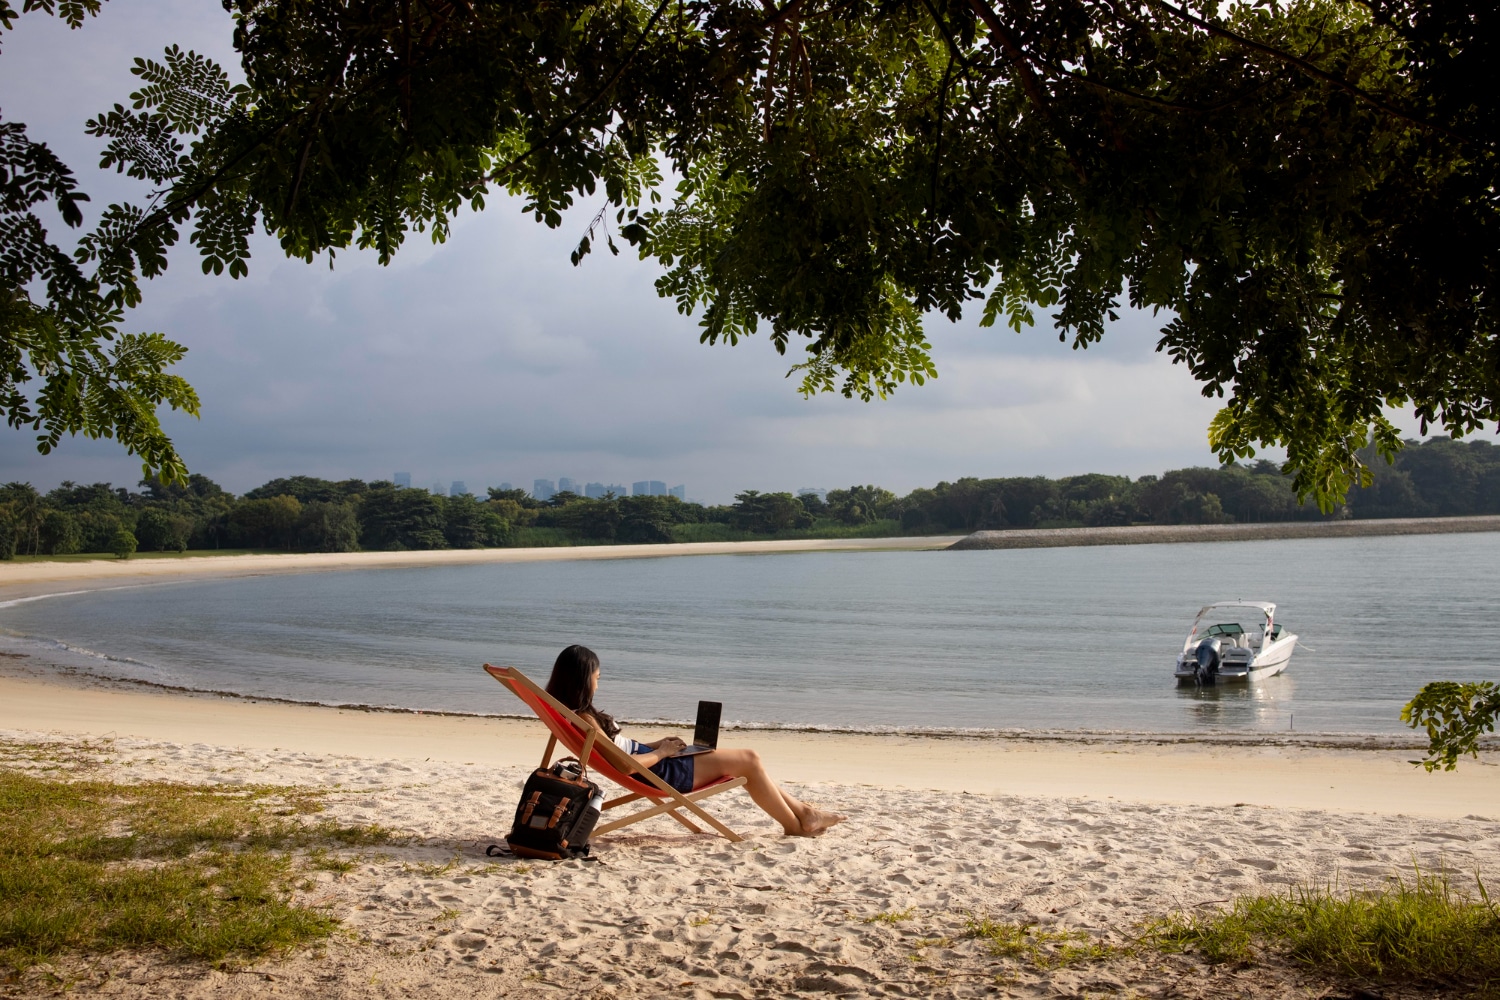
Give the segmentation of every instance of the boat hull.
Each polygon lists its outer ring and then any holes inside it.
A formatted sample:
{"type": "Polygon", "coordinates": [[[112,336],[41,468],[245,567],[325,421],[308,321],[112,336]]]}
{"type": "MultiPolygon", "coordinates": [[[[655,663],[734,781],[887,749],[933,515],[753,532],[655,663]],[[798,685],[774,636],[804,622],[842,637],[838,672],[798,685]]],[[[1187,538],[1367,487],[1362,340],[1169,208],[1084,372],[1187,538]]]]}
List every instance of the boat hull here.
{"type": "MultiPolygon", "coordinates": [[[[1288,668],[1298,637],[1294,634],[1287,634],[1280,638],[1246,664],[1223,663],[1216,675],[1217,683],[1249,683],[1276,676],[1288,668]]],[[[1196,662],[1185,653],[1179,656],[1176,665],[1175,676],[1179,684],[1197,684],[1196,662]]]]}

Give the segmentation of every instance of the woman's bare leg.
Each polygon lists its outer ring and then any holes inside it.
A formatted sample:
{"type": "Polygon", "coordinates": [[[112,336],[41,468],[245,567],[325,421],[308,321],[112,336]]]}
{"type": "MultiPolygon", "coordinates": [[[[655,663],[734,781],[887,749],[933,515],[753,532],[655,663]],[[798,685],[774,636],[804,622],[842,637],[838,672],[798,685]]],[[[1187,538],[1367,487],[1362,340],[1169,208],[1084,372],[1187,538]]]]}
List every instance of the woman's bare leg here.
{"type": "Polygon", "coordinates": [[[756,751],[747,749],[735,750],[719,750],[699,755],[695,763],[695,785],[701,787],[726,776],[745,778],[747,791],[755,802],[772,818],[782,825],[786,835],[816,836],[846,817],[826,813],[788,794],[770,779],[756,751]]]}

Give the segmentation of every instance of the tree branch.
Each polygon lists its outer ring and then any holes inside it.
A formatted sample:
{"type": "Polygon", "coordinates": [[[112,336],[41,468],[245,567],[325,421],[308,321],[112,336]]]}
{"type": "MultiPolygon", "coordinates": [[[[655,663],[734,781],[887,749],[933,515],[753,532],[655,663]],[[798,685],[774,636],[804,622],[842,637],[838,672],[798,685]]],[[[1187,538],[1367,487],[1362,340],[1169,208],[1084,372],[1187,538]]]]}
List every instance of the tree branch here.
{"type": "Polygon", "coordinates": [[[1017,38],[989,5],[981,0],[970,0],[970,6],[986,25],[1016,69],[1021,81],[1023,89],[1031,101],[1046,118],[1051,121],[1050,104],[1031,65],[1031,61],[1022,48],[1017,38]]]}
{"type": "Polygon", "coordinates": [[[541,143],[529,147],[526,151],[489,174],[489,179],[497,182],[506,174],[527,160],[538,150],[549,147],[560,138],[565,131],[620,80],[633,61],[639,50],[671,0],[662,0],[625,58],[608,81],[545,136],[541,143]]]}
{"type": "Polygon", "coordinates": [[[1425,130],[1437,132],[1463,142],[1477,142],[1470,137],[1437,123],[1417,117],[1335,74],[1327,72],[1304,58],[1246,37],[1162,0],[1145,0],[1150,4],[1189,24],[1248,49],[1264,54],[1309,76],[1331,85],[1349,94],[1363,103],[1397,119],[1425,130]]]}

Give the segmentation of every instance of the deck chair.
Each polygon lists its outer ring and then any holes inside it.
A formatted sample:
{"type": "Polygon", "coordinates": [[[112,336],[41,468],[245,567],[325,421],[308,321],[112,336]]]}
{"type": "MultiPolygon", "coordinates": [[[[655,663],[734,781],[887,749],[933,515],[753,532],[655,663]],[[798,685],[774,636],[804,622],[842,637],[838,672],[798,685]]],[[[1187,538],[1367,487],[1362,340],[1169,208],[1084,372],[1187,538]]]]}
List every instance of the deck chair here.
{"type": "Polygon", "coordinates": [[[510,690],[533,710],[551,733],[540,767],[546,768],[559,741],[590,769],[624,789],[628,793],[607,801],[602,806],[605,811],[636,801],[649,800],[654,804],[622,818],[596,826],[591,835],[599,836],[665,813],[695,834],[705,832],[678,810],[691,812],[728,840],[738,843],[742,838],[697,804],[703,799],[745,785],[745,777],[724,777],[711,784],[687,793],[679,792],[618,747],[597,728],[563,705],[514,667],[496,667],[485,663],[484,670],[510,690]]]}

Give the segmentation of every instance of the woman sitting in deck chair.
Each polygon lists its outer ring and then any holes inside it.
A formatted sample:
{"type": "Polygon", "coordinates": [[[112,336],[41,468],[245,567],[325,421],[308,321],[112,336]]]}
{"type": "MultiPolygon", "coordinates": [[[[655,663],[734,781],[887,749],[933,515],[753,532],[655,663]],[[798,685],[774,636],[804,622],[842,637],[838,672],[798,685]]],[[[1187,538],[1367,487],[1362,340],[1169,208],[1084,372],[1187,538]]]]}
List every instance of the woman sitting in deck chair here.
{"type": "Polygon", "coordinates": [[[671,756],[687,745],[678,737],[667,737],[646,745],[623,736],[613,718],[594,707],[593,698],[599,682],[600,664],[596,654],[582,645],[570,645],[558,655],[545,690],[565,706],[596,725],[613,742],[680,792],[687,793],[726,777],[745,777],[745,789],[763,810],[781,825],[788,836],[818,836],[847,817],[825,812],[788,794],[770,779],[756,751],[719,749],[685,757],[671,756]]]}

